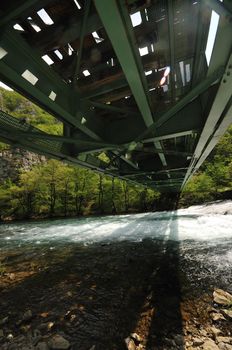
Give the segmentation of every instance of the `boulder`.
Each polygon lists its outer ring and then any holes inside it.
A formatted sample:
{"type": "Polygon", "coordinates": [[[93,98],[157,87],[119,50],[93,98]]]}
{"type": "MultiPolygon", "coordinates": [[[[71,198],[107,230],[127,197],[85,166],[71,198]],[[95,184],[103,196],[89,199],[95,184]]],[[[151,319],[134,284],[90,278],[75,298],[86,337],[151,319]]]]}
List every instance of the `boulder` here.
{"type": "Polygon", "coordinates": [[[226,343],[220,342],[218,345],[219,349],[222,350],[232,350],[232,345],[226,343]]]}
{"type": "Polygon", "coordinates": [[[39,342],[35,348],[37,350],[49,350],[49,348],[47,344],[48,343],[43,342],[39,342]]]}
{"type": "Polygon", "coordinates": [[[232,344],[232,337],[224,336],[218,336],[216,339],[218,343],[223,342],[223,343],[232,344]]]}
{"type": "Polygon", "coordinates": [[[65,350],[70,348],[70,343],[65,338],[58,334],[57,334],[53,336],[49,339],[49,340],[48,344],[51,349],[60,350],[65,350]]]}
{"type": "Polygon", "coordinates": [[[222,333],[221,330],[213,326],[213,327],[210,328],[210,332],[215,336],[213,337],[216,337],[220,334],[222,333]]]}
{"type": "Polygon", "coordinates": [[[232,318],[232,309],[223,309],[222,311],[224,315],[229,316],[227,317],[232,318]]]}
{"type": "Polygon", "coordinates": [[[221,289],[217,289],[213,292],[213,296],[214,302],[220,305],[227,306],[232,305],[232,295],[227,292],[226,292],[221,289]]]}
{"type": "Polygon", "coordinates": [[[216,343],[212,340],[210,339],[209,339],[205,341],[202,348],[204,350],[220,350],[216,343]]]}
{"type": "Polygon", "coordinates": [[[129,337],[128,336],[125,340],[126,345],[128,350],[136,350],[136,346],[133,340],[134,339],[132,339],[129,337]]]}
{"type": "Polygon", "coordinates": [[[193,345],[194,347],[202,345],[204,342],[204,340],[200,338],[194,337],[192,340],[193,345]]]}
{"type": "Polygon", "coordinates": [[[27,310],[23,315],[23,321],[29,321],[32,317],[33,315],[31,310],[27,310]]]}
{"type": "Polygon", "coordinates": [[[212,313],[211,316],[213,320],[214,321],[225,320],[225,317],[220,313],[212,313]]]}

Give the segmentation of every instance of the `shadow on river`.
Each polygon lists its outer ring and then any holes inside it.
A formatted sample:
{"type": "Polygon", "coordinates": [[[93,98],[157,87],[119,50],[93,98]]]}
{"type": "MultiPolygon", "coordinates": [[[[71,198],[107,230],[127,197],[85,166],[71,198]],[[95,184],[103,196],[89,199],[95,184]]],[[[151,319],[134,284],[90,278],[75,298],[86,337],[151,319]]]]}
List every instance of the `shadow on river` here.
{"type": "MultiPolygon", "coordinates": [[[[195,319],[194,327],[199,328],[208,317],[209,311],[203,302],[196,302],[197,298],[184,304],[185,292],[188,285],[187,277],[180,270],[180,260],[179,243],[176,239],[178,234],[178,221],[170,215],[169,219],[160,221],[160,230],[167,233],[170,225],[173,227],[169,234],[158,240],[145,239],[141,242],[133,242],[127,241],[108,243],[98,243],[85,246],[81,244],[69,243],[57,243],[52,250],[49,244],[33,245],[26,245],[2,254],[1,261],[7,269],[2,273],[0,287],[1,296],[0,305],[1,318],[8,315],[9,319],[2,327],[5,334],[12,334],[16,342],[20,334],[31,340],[32,344],[36,344],[35,338],[47,339],[53,334],[60,334],[71,343],[71,349],[84,350],[103,350],[144,349],[148,350],[185,349],[184,335],[186,336],[185,324],[195,319]],[[27,310],[32,310],[32,315],[27,319],[23,316],[27,310]],[[129,336],[133,333],[139,334],[141,341],[129,336]]],[[[129,230],[131,225],[137,230],[141,224],[141,220],[135,220],[126,226],[123,230],[129,230]]],[[[8,349],[9,342],[0,337],[1,349],[8,349]]],[[[204,302],[210,304],[210,298],[204,295],[204,302]]]]}

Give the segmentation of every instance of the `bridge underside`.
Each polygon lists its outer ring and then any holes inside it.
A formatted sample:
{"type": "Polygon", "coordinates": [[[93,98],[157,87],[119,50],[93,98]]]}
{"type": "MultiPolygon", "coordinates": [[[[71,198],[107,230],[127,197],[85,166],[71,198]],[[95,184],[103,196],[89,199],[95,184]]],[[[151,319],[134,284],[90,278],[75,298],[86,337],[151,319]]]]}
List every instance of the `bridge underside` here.
{"type": "Polygon", "coordinates": [[[58,136],[45,133],[5,113],[0,111],[0,140],[48,156],[84,166],[115,176],[149,186],[165,192],[173,191],[178,192],[206,158],[232,121],[232,5],[230,0],[200,0],[24,0],[0,1],[0,80],[46,110],[63,123],[63,135],[58,136]],[[98,157],[103,151],[107,155],[103,160],[98,157]]]}

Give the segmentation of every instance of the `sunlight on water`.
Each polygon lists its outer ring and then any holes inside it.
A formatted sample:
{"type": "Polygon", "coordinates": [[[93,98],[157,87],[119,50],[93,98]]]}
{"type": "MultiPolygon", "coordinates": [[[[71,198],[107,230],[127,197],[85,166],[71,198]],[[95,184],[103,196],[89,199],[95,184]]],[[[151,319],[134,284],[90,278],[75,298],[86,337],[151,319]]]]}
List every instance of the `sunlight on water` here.
{"type": "Polygon", "coordinates": [[[225,201],[206,205],[196,206],[172,212],[158,212],[128,215],[82,218],[76,218],[72,219],[22,223],[17,223],[0,226],[0,245],[27,242],[39,244],[46,242],[78,242],[87,244],[95,242],[128,240],[139,241],[147,237],[155,239],[170,240],[194,240],[198,241],[209,240],[220,240],[232,237],[232,201],[225,201]]]}

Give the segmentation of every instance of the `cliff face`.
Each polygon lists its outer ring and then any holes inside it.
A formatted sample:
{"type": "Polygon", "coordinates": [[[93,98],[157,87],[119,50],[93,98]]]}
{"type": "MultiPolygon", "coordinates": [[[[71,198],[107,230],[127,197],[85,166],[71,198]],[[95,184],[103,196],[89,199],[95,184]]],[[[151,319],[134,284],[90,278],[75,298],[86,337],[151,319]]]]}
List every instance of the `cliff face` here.
{"type": "Polygon", "coordinates": [[[4,182],[5,180],[10,179],[13,181],[17,181],[18,180],[21,169],[26,170],[31,170],[32,166],[44,163],[47,159],[45,157],[28,151],[17,148],[12,148],[10,149],[4,150],[0,152],[0,184],[4,182]]]}

